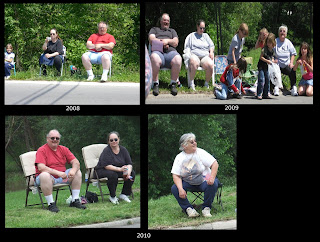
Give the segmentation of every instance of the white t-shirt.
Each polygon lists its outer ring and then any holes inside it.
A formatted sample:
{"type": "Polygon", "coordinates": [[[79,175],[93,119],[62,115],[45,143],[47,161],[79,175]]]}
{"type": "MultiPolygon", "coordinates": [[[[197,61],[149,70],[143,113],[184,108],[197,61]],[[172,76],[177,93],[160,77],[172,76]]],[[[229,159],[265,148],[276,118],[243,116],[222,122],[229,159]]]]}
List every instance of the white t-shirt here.
{"type": "Polygon", "coordinates": [[[174,161],[171,172],[173,174],[181,176],[182,171],[183,163],[187,162],[191,160],[194,160],[198,162],[203,176],[207,176],[206,175],[211,173],[211,169],[210,168],[212,165],[216,160],[213,156],[206,151],[200,148],[197,148],[196,152],[192,154],[188,154],[183,151],[177,155],[174,161]]]}
{"type": "Polygon", "coordinates": [[[9,59],[12,58],[13,59],[12,63],[11,61],[10,64],[14,64],[14,62],[15,55],[12,51],[10,54],[7,52],[5,52],[5,59],[9,59]]]}
{"type": "Polygon", "coordinates": [[[297,55],[296,51],[291,41],[286,38],[285,39],[282,43],[278,37],[276,40],[276,45],[274,48],[276,58],[278,58],[278,63],[280,67],[280,68],[284,68],[290,64],[290,60],[292,55],[297,55]]]}

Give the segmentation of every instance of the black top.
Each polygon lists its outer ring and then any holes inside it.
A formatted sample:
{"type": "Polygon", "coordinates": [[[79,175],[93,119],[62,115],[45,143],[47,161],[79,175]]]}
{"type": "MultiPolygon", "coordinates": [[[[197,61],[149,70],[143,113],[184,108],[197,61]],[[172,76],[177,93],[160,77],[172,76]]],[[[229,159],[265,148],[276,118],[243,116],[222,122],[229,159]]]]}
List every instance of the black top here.
{"type": "Polygon", "coordinates": [[[117,167],[121,167],[125,165],[132,165],[132,162],[129,153],[126,148],[120,145],[119,146],[120,150],[118,154],[115,154],[112,150],[110,146],[108,145],[102,152],[100,156],[99,161],[96,167],[96,169],[102,168],[108,165],[112,165],[117,167]]]}
{"type": "Polygon", "coordinates": [[[51,41],[49,41],[47,45],[47,49],[43,52],[46,54],[48,53],[51,54],[57,52],[59,52],[59,55],[63,55],[63,47],[62,43],[60,39],[56,39],[58,40],[54,43],[51,41]]]}
{"type": "MultiPolygon", "coordinates": [[[[263,53],[263,57],[268,60],[272,60],[272,57],[274,57],[274,50],[273,48],[270,52],[267,46],[266,44],[262,49],[261,52],[263,53]]],[[[264,69],[262,70],[268,70],[268,64],[260,59],[258,63],[258,70],[264,69]]]]}

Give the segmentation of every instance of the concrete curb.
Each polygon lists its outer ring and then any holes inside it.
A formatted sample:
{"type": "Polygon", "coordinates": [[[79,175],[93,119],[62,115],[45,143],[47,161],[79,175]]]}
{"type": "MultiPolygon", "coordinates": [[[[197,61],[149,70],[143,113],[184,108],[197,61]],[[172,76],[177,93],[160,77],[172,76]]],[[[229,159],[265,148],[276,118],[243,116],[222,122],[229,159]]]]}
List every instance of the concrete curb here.
{"type": "Polygon", "coordinates": [[[127,219],[115,221],[110,222],[93,224],[87,225],[83,225],[71,227],[69,228],[124,228],[122,227],[140,228],[140,217],[136,217],[136,218],[127,219]]]}
{"type": "Polygon", "coordinates": [[[167,228],[167,230],[236,230],[237,228],[237,224],[236,220],[229,220],[227,221],[221,221],[210,223],[205,224],[198,226],[192,226],[176,228],[167,228]]]}

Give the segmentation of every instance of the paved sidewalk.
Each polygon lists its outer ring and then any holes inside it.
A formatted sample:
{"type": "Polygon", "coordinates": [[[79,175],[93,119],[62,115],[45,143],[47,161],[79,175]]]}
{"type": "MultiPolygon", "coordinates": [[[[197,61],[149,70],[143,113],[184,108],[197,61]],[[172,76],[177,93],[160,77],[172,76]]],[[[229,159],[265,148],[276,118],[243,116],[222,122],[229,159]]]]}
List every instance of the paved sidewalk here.
{"type": "Polygon", "coordinates": [[[227,221],[221,221],[210,223],[205,224],[198,226],[192,226],[176,228],[167,228],[167,230],[236,230],[237,228],[237,224],[236,220],[229,220],[227,221]]]}
{"type": "Polygon", "coordinates": [[[69,228],[140,228],[140,217],[136,217],[136,218],[127,219],[110,222],[93,224],[87,225],[83,225],[71,227],[69,228]]]}

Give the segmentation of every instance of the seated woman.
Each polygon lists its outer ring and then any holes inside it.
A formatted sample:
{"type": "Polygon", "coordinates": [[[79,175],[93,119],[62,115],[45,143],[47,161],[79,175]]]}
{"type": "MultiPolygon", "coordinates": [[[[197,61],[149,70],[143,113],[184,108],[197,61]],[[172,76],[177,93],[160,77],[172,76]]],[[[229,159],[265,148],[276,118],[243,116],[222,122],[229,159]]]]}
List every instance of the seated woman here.
{"type": "Polygon", "coordinates": [[[189,217],[196,217],[200,215],[198,213],[188,201],[186,191],[199,191],[204,192],[204,202],[202,205],[202,215],[205,217],[211,217],[210,211],[218,186],[219,181],[216,177],[218,169],[218,162],[214,157],[204,150],[200,148],[197,148],[196,138],[193,133],[187,133],[182,135],[179,142],[180,148],[179,148],[182,152],[177,155],[174,161],[171,172],[173,177],[174,184],[171,189],[180,206],[189,217]]]}
{"type": "Polygon", "coordinates": [[[214,61],[213,62],[214,54],[214,45],[208,34],[204,33],[205,29],[205,23],[202,19],[197,22],[197,31],[192,33],[188,35],[185,42],[184,51],[185,54],[183,55],[185,64],[187,68],[189,68],[190,73],[188,83],[189,87],[195,90],[194,79],[197,70],[200,65],[206,72],[206,79],[205,86],[209,89],[209,82],[211,78],[213,73],[213,69],[214,61]]]}
{"type": "Polygon", "coordinates": [[[124,147],[119,144],[120,140],[120,136],[118,132],[113,131],[108,134],[107,141],[108,145],[103,151],[100,156],[99,161],[96,167],[97,173],[99,178],[108,177],[107,185],[109,189],[110,195],[109,200],[114,204],[118,204],[119,202],[116,196],[116,190],[118,182],[118,178],[124,178],[124,183],[122,191],[119,198],[129,203],[131,202],[128,197],[132,191],[132,187],[135,177],[135,173],[132,168],[132,162],[128,150],[124,147]]]}
{"type": "Polygon", "coordinates": [[[54,65],[56,68],[59,74],[60,74],[61,69],[63,60],[63,43],[61,39],[58,34],[57,30],[54,28],[50,30],[50,37],[47,37],[44,44],[43,44],[42,48],[44,52],[40,57],[39,61],[40,67],[42,64],[43,71],[43,75],[47,75],[46,69],[46,65],[54,65]]]}

